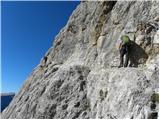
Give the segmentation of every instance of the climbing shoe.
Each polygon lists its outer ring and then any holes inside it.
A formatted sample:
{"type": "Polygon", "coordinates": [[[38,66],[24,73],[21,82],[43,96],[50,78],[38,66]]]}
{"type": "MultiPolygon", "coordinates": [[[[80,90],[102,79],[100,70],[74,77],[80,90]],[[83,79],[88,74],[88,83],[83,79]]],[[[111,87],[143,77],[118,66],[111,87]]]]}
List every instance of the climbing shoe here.
{"type": "Polygon", "coordinates": [[[124,66],[120,65],[117,67],[120,68],[124,66]]]}

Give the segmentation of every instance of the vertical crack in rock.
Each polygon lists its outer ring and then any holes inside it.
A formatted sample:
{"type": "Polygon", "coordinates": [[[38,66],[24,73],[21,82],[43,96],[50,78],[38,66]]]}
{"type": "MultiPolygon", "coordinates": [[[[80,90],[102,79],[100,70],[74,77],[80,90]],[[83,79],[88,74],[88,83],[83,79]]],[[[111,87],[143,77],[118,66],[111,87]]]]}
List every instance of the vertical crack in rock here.
{"type": "Polygon", "coordinates": [[[119,119],[123,119],[127,118],[134,119],[148,119],[146,118],[154,119],[158,118],[159,104],[159,77],[159,24],[159,7],[158,5],[159,1],[88,1],[82,1],[73,12],[65,26],[55,38],[53,45],[46,53],[37,66],[32,72],[10,104],[1,114],[1,118],[29,118],[41,118],[56,119],[61,118],[72,119],[83,118],[87,119],[92,118],[119,119]],[[119,52],[116,48],[117,41],[123,34],[127,34],[131,40],[132,46],[129,60],[130,67],[124,68],[117,68],[119,61],[119,52]]]}

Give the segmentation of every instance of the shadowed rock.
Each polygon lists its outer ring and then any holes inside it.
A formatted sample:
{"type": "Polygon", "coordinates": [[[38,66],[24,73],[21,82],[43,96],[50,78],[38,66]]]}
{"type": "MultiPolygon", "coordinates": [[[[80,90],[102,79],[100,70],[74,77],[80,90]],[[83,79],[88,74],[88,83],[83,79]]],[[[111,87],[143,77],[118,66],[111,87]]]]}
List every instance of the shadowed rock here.
{"type": "Polygon", "coordinates": [[[159,51],[158,36],[158,21],[157,17],[159,16],[158,5],[158,1],[100,1],[82,1],[73,12],[66,25],[55,38],[53,45],[45,55],[47,58],[46,60],[42,59],[39,64],[34,70],[24,83],[19,92],[7,108],[2,112],[2,118],[22,118],[41,118],[60,119],[58,118],[75,119],[83,118],[87,119],[91,118],[120,119],[130,118],[133,119],[141,118],[139,119],[158,118],[159,104],[158,100],[159,92],[158,94],[159,82],[159,56],[158,49],[159,51]],[[119,61],[119,51],[115,48],[117,41],[123,34],[128,34],[131,40],[137,43],[132,42],[131,56],[130,57],[132,67],[122,68],[117,68],[119,61]],[[146,27],[146,23],[152,23],[152,27],[146,27]],[[142,24],[139,29],[139,23],[143,23],[142,24]]]}

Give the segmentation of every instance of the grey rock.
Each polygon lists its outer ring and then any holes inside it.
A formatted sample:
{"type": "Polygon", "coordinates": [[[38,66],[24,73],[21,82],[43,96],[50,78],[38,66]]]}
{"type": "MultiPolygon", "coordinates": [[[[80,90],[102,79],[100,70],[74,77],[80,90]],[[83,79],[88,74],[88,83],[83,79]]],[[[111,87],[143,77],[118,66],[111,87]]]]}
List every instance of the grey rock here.
{"type": "Polygon", "coordinates": [[[105,1],[101,2],[95,1],[84,1],[79,4],[70,17],[66,25],[55,38],[53,45],[44,56],[47,57],[47,61],[43,58],[24,83],[20,90],[11,103],[2,113],[2,118],[87,118],[108,118],[112,119],[117,118],[158,118],[159,104],[158,99],[159,97],[158,85],[159,81],[158,75],[159,73],[159,57],[159,44],[155,44],[156,35],[155,33],[159,30],[157,15],[158,17],[158,1],[105,1]],[[117,41],[123,34],[128,34],[132,42],[132,47],[130,59],[130,65],[133,67],[122,68],[118,69],[117,67],[119,63],[119,51],[115,48],[117,41]],[[147,27],[148,23],[152,24],[153,27],[147,27]],[[138,41],[143,41],[140,45],[138,41]]]}
{"type": "Polygon", "coordinates": [[[158,30],[155,35],[154,38],[153,43],[158,44],[159,44],[159,30],[158,30]]]}
{"type": "Polygon", "coordinates": [[[143,43],[145,39],[145,35],[139,35],[136,37],[136,41],[135,42],[139,45],[143,44],[143,43]]]}

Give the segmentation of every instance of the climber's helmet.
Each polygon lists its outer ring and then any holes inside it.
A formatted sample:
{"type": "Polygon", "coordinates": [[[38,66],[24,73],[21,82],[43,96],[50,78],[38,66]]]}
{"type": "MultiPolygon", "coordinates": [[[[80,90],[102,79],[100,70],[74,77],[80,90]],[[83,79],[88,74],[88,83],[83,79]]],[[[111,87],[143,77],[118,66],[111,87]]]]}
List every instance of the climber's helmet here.
{"type": "Polygon", "coordinates": [[[128,43],[129,41],[129,37],[127,35],[123,35],[122,37],[121,35],[121,41],[122,39],[123,43],[128,43]]]}

